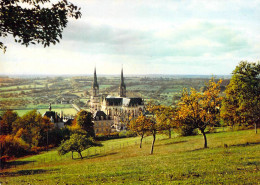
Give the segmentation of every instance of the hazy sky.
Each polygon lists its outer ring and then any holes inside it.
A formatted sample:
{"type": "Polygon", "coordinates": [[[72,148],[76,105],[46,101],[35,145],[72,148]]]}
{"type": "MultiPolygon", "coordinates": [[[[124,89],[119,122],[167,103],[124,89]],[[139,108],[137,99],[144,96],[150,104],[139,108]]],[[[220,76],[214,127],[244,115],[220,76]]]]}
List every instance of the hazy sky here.
{"type": "Polygon", "coordinates": [[[42,45],[25,47],[14,42],[12,36],[7,39],[0,38],[7,46],[6,54],[0,53],[0,74],[92,74],[95,64],[97,68],[97,74],[120,74],[120,69],[123,64],[125,74],[215,74],[230,74],[234,68],[241,60],[254,61],[260,60],[260,0],[254,0],[198,0],[194,1],[176,0],[163,1],[139,0],[73,0],[73,3],[82,8],[82,18],[78,20],[71,19],[64,31],[60,44],[45,49],[42,45]]]}

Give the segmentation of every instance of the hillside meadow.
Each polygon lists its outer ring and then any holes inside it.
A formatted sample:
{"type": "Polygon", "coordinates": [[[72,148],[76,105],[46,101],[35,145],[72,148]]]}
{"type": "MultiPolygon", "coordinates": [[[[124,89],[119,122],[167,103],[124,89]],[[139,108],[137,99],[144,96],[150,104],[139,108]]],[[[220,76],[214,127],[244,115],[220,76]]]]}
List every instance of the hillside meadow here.
{"type": "Polygon", "coordinates": [[[78,155],[74,153],[74,159],[71,159],[71,152],[62,157],[58,155],[56,149],[33,156],[27,157],[10,162],[10,167],[1,171],[1,184],[260,184],[260,135],[254,133],[254,130],[246,130],[244,131],[223,132],[207,134],[209,148],[203,150],[203,139],[202,135],[183,137],[176,137],[169,139],[164,135],[158,135],[155,145],[154,155],[149,155],[151,141],[152,137],[146,137],[143,142],[143,148],[139,149],[139,137],[118,139],[103,141],[103,146],[88,149],[83,152],[84,160],[79,159],[78,155]]]}

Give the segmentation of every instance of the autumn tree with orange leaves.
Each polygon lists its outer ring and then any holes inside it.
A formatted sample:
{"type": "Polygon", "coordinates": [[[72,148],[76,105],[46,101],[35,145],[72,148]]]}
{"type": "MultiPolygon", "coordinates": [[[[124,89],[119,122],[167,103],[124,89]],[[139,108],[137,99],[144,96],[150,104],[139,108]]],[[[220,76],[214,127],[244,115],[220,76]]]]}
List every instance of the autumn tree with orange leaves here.
{"type": "Polygon", "coordinates": [[[169,138],[171,138],[171,129],[177,126],[177,122],[175,121],[176,111],[175,109],[170,106],[158,105],[157,106],[156,117],[157,124],[161,125],[160,126],[160,130],[164,130],[169,132],[168,133],[169,138]]]}
{"type": "Polygon", "coordinates": [[[181,100],[178,105],[178,111],[177,115],[178,115],[177,121],[182,125],[188,125],[199,129],[203,135],[204,139],[204,148],[208,148],[206,135],[205,130],[207,127],[211,127],[215,125],[219,120],[219,110],[221,103],[222,99],[223,98],[219,96],[220,92],[220,85],[223,80],[219,80],[216,84],[213,78],[208,82],[206,90],[202,93],[196,91],[195,89],[191,88],[190,92],[186,91],[188,90],[184,88],[181,100]]]}
{"type": "Polygon", "coordinates": [[[140,142],[140,148],[142,148],[142,141],[145,135],[149,130],[149,125],[150,125],[149,123],[151,120],[141,113],[137,118],[131,120],[130,122],[129,129],[137,134],[141,137],[140,142]]]}

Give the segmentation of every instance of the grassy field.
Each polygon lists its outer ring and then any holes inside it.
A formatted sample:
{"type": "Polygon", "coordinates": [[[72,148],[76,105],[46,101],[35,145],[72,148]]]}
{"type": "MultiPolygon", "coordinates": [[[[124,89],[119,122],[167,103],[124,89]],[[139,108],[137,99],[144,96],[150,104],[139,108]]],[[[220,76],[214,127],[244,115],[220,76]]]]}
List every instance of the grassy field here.
{"type": "MultiPolygon", "coordinates": [[[[49,104],[43,104],[35,105],[29,104],[26,109],[14,109],[15,113],[16,111],[19,116],[22,116],[28,112],[34,109],[35,109],[41,113],[42,114],[49,110],[49,104]]],[[[62,110],[65,115],[76,115],[77,113],[77,112],[74,108],[73,109],[71,104],[53,104],[52,107],[52,111],[54,111],[58,113],[59,114],[61,110],[62,110]]],[[[0,116],[3,112],[4,111],[0,111],[0,116]]]]}
{"type": "Polygon", "coordinates": [[[76,159],[72,160],[70,154],[61,157],[57,155],[57,151],[54,150],[37,155],[17,160],[11,163],[17,167],[6,169],[1,172],[1,178],[0,183],[5,184],[108,184],[209,184],[260,184],[260,134],[256,135],[252,129],[245,131],[225,132],[210,134],[207,135],[209,145],[209,149],[202,149],[203,143],[202,135],[186,137],[178,137],[170,139],[163,135],[159,135],[155,145],[154,155],[149,155],[151,141],[151,137],[145,137],[142,150],[138,147],[139,141],[138,137],[134,138],[116,139],[103,142],[104,147],[92,148],[83,152],[84,160],[78,159],[78,154],[73,154],[76,159]],[[225,143],[229,147],[223,147],[225,143]]]}

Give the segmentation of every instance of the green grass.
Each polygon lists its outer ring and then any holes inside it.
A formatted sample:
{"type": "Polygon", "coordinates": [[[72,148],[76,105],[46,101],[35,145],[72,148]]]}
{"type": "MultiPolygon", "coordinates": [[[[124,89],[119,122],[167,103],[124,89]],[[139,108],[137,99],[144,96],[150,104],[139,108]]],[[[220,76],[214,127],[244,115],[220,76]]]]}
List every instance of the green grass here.
{"type": "MultiPolygon", "coordinates": [[[[15,162],[17,164],[16,168],[7,169],[1,172],[1,184],[56,184],[60,183],[65,184],[177,184],[259,184],[260,180],[260,134],[256,135],[253,130],[245,130],[247,131],[226,132],[207,134],[209,147],[208,149],[203,149],[203,140],[202,135],[186,137],[180,137],[169,139],[164,135],[159,135],[155,145],[154,155],[149,155],[151,141],[152,137],[145,137],[142,150],[138,147],[139,141],[139,137],[134,138],[116,139],[103,142],[104,146],[97,148],[92,148],[83,152],[84,159],[71,159],[71,154],[60,157],[55,149],[54,150],[37,155],[20,159],[15,162]],[[225,143],[229,146],[226,148],[222,147],[225,143]],[[20,166],[19,163],[28,163],[20,166]]],[[[76,153],[73,157],[78,157],[76,153]]]]}
{"type": "MultiPolygon", "coordinates": [[[[73,108],[65,108],[67,107],[63,108],[62,107],[60,108],[52,108],[52,111],[54,111],[58,113],[59,114],[62,109],[63,113],[63,114],[68,115],[76,115],[77,113],[77,111],[73,108]]],[[[14,110],[19,116],[21,116],[34,109],[28,109],[30,108],[26,109],[14,110]]],[[[43,109],[35,109],[42,114],[49,110],[50,109],[47,108],[43,109]]],[[[0,111],[0,116],[3,112],[4,111],[0,111]]]]}
{"type": "Polygon", "coordinates": [[[131,91],[132,90],[136,90],[134,91],[139,90],[152,91],[156,91],[160,89],[161,86],[157,86],[147,85],[133,85],[135,86],[130,86],[126,88],[131,91]]]}

